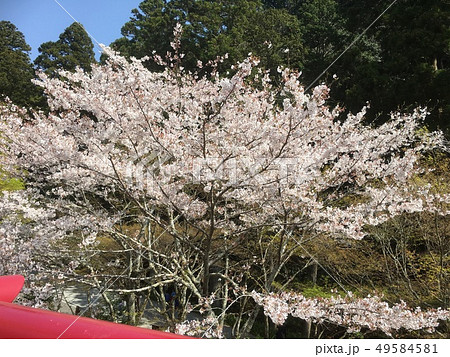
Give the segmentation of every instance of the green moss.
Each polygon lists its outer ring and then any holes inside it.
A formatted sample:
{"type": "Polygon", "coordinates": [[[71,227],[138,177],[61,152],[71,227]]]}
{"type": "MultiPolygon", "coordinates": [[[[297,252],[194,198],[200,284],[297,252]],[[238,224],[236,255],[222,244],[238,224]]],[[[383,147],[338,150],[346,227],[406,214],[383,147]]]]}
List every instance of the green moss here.
{"type": "Polygon", "coordinates": [[[332,296],[336,296],[336,293],[332,293],[330,287],[326,286],[315,285],[311,283],[302,283],[296,282],[296,283],[291,284],[292,290],[296,291],[300,293],[307,298],[315,298],[319,297],[324,298],[329,298],[332,296]]]}
{"type": "Polygon", "coordinates": [[[8,191],[23,190],[24,188],[24,184],[22,180],[15,178],[0,178],[0,191],[8,191]]]}

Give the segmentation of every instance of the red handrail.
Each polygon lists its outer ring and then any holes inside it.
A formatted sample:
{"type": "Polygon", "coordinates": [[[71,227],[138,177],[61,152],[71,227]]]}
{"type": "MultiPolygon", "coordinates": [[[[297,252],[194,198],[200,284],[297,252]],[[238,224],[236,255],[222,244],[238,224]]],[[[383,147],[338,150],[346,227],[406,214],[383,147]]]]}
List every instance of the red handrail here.
{"type": "Polygon", "coordinates": [[[15,298],[20,292],[24,284],[24,277],[20,275],[14,275],[10,276],[0,276],[0,301],[8,302],[12,302],[15,298]]]}
{"type": "Polygon", "coordinates": [[[23,277],[14,276],[16,277],[0,277],[0,338],[54,339],[58,338],[67,339],[181,339],[190,337],[160,331],[136,327],[83,317],[28,307],[15,304],[8,302],[16,296],[23,284],[23,277]],[[16,290],[19,282],[20,288],[16,290]]]}

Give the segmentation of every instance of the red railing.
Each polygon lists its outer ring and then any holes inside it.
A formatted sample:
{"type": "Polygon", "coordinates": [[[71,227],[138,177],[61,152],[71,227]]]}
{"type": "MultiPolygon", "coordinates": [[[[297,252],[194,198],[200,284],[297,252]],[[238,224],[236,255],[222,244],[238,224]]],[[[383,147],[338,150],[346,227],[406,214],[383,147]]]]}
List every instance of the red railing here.
{"type": "Polygon", "coordinates": [[[0,278],[0,338],[57,339],[55,338],[70,339],[180,339],[189,337],[160,331],[136,327],[82,317],[23,306],[11,303],[21,290],[24,280],[23,276],[6,276],[0,278]]]}

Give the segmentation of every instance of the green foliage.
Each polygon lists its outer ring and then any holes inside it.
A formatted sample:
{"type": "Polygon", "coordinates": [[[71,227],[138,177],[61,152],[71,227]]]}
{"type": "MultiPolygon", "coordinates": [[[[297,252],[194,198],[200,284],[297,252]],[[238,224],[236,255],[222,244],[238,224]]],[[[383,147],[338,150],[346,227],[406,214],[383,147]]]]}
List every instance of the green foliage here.
{"type": "MultiPolygon", "coordinates": [[[[450,98],[447,88],[450,78],[450,6],[447,2],[439,0],[412,0],[408,1],[402,0],[393,5],[367,33],[376,40],[380,50],[378,61],[370,61],[355,68],[353,82],[347,89],[340,94],[351,110],[355,110],[370,99],[371,109],[368,114],[371,120],[377,117],[381,120],[386,120],[390,112],[396,110],[411,110],[418,106],[426,106],[431,113],[426,120],[431,129],[439,128],[448,134],[450,119],[450,98]]],[[[387,0],[370,1],[364,0],[340,1],[342,10],[348,20],[348,29],[356,34],[362,31],[392,2],[387,0]]]]}
{"type": "Polygon", "coordinates": [[[408,109],[418,105],[427,106],[431,112],[428,122],[432,128],[448,129],[450,120],[449,102],[450,98],[447,89],[450,70],[450,5],[438,0],[414,1],[401,1],[387,13],[380,23],[385,29],[378,34],[382,49],[382,64],[380,64],[381,84],[384,90],[375,97],[374,110],[387,112],[401,106],[408,109]]]}
{"type": "MultiPolygon", "coordinates": [[[[318,83],[324,82],[332,86],[330,104],[346,103],[346,111],[356,112],[369,101],[371,106],[367,116],[369,121],[385,122],[391,112],[399,109],[408,111],[418,106],[427,106],[431,113],[426,122],[432,129],[440,128],[448,133],[450,120],[450,93],[447,88],[450,78],[450,5],[440,0],[400,0],[385,13],[364,35],[359,35],[393,2],[389,0],[240,0],[236,1],[212,0],[145,0],[134,10],[132,19],[122,27],[123,37],[113,42],[112,47],[126,56],[144,57],[155,52],[163,56],[170,50],[170,40],[173,27],[179,21],[184,27],[182,46],[185,56],[183,67],[194,70],[198,59],[204,63],[228,52],[229,58],[221,68],[227,68],[231,64],[241,60],[250,52],[261,58],[262,65],[274,73],[278,66],[288,66],[302,71],[301,81],[307,86],[320,76],[318,83]],[[339,58],[327,72],[322,73],[338,56],[339,58]],[[347,48],[358,37],[358,42],[347,48]],[[339,81],[332,80],[335,73],[339,81]]],[[[159,69],[155,63],[149,63],[151,69],[159,69]]]]}
{"type": "Polygon", "coordinates": [[[17,29],[15,25],[8,21],[0,21],[0,102],[3,96],[8,97],[11,101],[17,105],[25,107],[41,108],[45,107],[45,99],[41,90],[30,81],[34,78],[34,70],[30,61],[29,52],[31,48],[26,42],[23,34],[17,29]]]}
{"type": "MultiPolygon", "coordinates": [[[[196,69],[197,59],[205,63],[228,52],[229,58],[223,64],[223,68],[242,60],[251,52],[261,58],[262,65],[275,71],[279,65],[301,67],[303,55],[301,33],[299,23],[296,17],[281,9],[264,9],[260,1],[252,0],[224,1],[226,0],[210,1],[175,0],[171,1],[153,0],[145,0],[140,4],[139,9],[134,9],[132,19],[123,26],[122,33],[123,37],[113,42],[112,47],[126,56],[142,57],[146,55],[151,55],[154,51],[163,57],[170,49],[170,41],[173,29],[177,22],[183,24],[182,51],[185,55],[183,66],[188,69],[196,69]],[[289,48],[289,52],[284,51],[289,48]]],[[[158,69],[157,64],[149,63],[149,68],[158,69]]]]}
{"type": "Polygon", "coordinates": [[[12,177],[6,172],[0,168],[0,192],[3,191],[9,191],[20,190],[24,189],[24,182],[20,179],[12,177]]]}
{"type": "Polygon", "coordinates": [[[391,0],[264,0],[264,5],[268,8],[285,9],[300,19],[306,57],[304,62],[303,77],[304,84],[308,85],[328,67],[359,35],[368,30],[319,80],[333,86],[331,103],[345,103],[347,111],[357,112],[369,100],[371,105],[368,115],[368,121],[384,122],[391,112],[397,110],[409,111],[418,106],[426,106],[431,113],[425,121],[431,129],[440,128],[450,136],[450,95],[447,87],[450,82],[450,3],[440,0],[399,0],[369,29],[369,25],[393,2],[391,0]],[[337,74],[339,81],[332,83],[332,74],[337,74]]]}
{"type": "MultiPolygon", "coordinates": [[[[332,95],[335,102],[343,100],[342,94],[355,80],[354,75],[361,72],[360,66],[365,66],[374,61],[378,61],[380,48],[376,40],[369,36],[362,36],[333,66],[328,72],[322,73],[347,47],[357,35],[356,31],[350,27],[352,23],[343,8],[343,1],[333,0],[295,0],[273,1],[267,0],[262,2],[268,8],[284,9],[298,18],[303,41],[303,49],[305,58],[302,68],[302,79],[306,87],[310,85],[317,77],[321,76],[317,84],[324,82],[329,84],[333,82],[333,74],[337,74],[339,78],[338,82],[334,84],[332,95]]],[[[353,3],[350,8],[358,5],[353,3]]]]}
{"type": "Polygon", "coordinates": [[[336,1],[332,0],[309,0],[303,2],[296,13],[301,23],[304,34],[304,39],[307,46],[307,61],[305,64],[305,70],[310,71],[304,74],[310,79],[320,74],[334,59],[340,52],[349,37],[349,33],[345,30],[345,20],[339,13],[336,1]]]}
{"type": "Polygon", "coordinates": [[[59,36],[59,40],[55,42],[51,41],[43,43],[39,48],[40,55],[35,60],[35,64],[39,69],[44,70],[48,75],[56,76],[56,71],[62,69],[70,71],[74,71],[77,66],[86,71],[90,71],[91,64],[95,63],[95,57],[93,49],[93,44],[89,36],[80,23],[74,22],[59,36]]]}
{"type": "Polygon", "coordinates": [[[0,177],[0,191],[11,191],[20,190],[24,189],[24,184],[22,180],[14,178],[8,178],[0,177]]]}
{"type": "Polygon", "coordinates": [[[332,293],[330,288],[326,286],[322,286],[313,284],[309,282],[305,283],[297,283],[292,286],[292,288],[296,291],[300,292],[301,294],[307,298],[314,298],[318,297],[325,298],[329,298],[332,296],[336,296],[336,293],[332,293]]]}

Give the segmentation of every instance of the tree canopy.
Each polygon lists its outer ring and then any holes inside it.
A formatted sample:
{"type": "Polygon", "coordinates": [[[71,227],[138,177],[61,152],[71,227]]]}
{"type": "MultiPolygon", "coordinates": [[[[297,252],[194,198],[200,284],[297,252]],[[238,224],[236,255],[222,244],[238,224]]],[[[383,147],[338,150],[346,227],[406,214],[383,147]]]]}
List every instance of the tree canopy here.
{"type": "Polygon", "coordinates": [[[195,68],[198,60],[205,63],[227,53],[229,58],[222,67],[227,69],[230,64],[245,59],[249,52],[260,57],[263,65],[275,71],[278,65],[300,67],[302,63],[302,40],[299,22],[296,17],[284,10],[276,9],[264,9],[260,0],[216,1],[210,1],[176,0],[172,1],[152,0],[145,0],[140,4],[139,9],[133,9],[133,18],[122,27],[122,37],[111,44],[113,48],[126,56],[134,56],[138,58],[155,53],[164,56],[170,49],[170,39],[172,30],[177,23],[183,24],[182,46],[185,57],[182,65],[189,70],[195,68]]]}
{"type": "Polygon", "coordinates": [[[88,34],[80,23],[75,22],[68,27],[64,31],[55,42],[51,41],[43,43],[39,48],[40,55],[36,58],[34,62],[37,67],[49,74],[55,75],[56,71],[60,69],[64,69],[70,71],[74,71],[76,67],[89,71],[92,63],[96,63],[93,48],[93,44],[88,34]]]}
{"type": "Polygon", "coordinates": [[[360,34],[369,29],[333,66],[320,80],[330,84],[332,74],[336,73],[339,79],[334,85],[333,101],[346,104],[348,110],[355,112],[370,100],[371,108],[368,113],[368,120],[388,120],[390,112],[400,109],[411,111],[418,106],[427,106],[430,113],[426,120],[431,129],[440,128],[449,134],[450,120],[449,92],[446,88],[450,78],[449,70],[450,56],[450,3],[439,0],[404,0],[398,1],[391,7],[393,1],[385,0],[370,1],[350,0],[290,0],[285,1],[264,1],[267,6],[285,8],[292,14],[296,15],[302,24],[304,42],[306,51],[305,72],[306,83],[315,77],[310,75],[325,70],[360,34]],[[388,7],[390,8],[368,29],[369,25],[388,7]]]}
{"type": "Polygon", "coordinates": [[[31,82],[34,77],[34,70],[29,57],[30,46],[26,42],[23,34],[19,31],[15,25],[8,21],[0,21],[0,95],[8,97],[13,102],[18,105],[26,107],[38,107],[44,105],[45,101],[43,97],[42,91],[31,82]]]}

